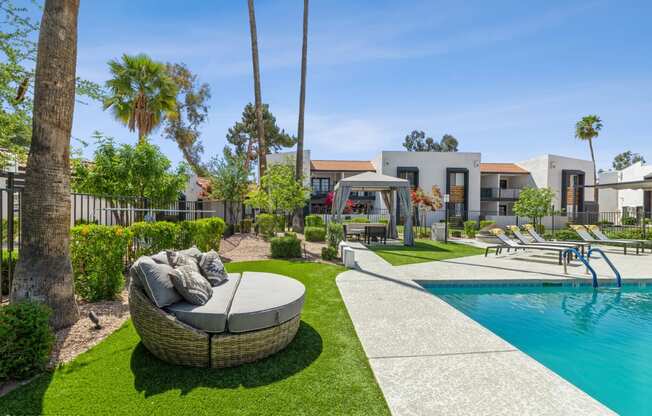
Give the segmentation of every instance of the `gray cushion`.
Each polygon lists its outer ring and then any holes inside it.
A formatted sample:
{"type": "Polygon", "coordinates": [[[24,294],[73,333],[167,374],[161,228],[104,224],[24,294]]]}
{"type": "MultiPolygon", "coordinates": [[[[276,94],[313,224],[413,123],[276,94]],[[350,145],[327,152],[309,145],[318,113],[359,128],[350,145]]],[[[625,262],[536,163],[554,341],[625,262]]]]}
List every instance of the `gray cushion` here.
{"type": "Polygon", "coordinates": [[[162,251],[158,253],[151,256],[151,257],[156,263],[169,265],[168,257],[166,251],[162,251]]]}
{"type": "Polygon", "coordinates": [[[210,282],[191,266],[189,265],[185,265],[176,268],[170,272],[170,277],[174,287],[186,302],[197,305],[203,305],[209,300],[212,295],[212,288],[210,282]]]}
{"type": "Polygon", "coordinates": [[[200,271],[198,263],[197,258],[191,255],[180,253],[182,252],[167,251],[168,262],[170,266],[176,268],[182,266],[187,266],[191,267],[194,271],[198,272],[200,271]]]}
{"type": "Polygon", "coordinates": [[[305,286],[298,281],[284,276],[267,273],[255,272],[245,272],[234,297],[228,316],[228,326],[229,332],[236,333],[257,330],[275,326],[291,319],[300,314],[304,302],[305,292],[305,286]]]}
{"type": "Polygon", "coordinates": [[[191,304],[184,301],[176,303],[167,307],[166,311],[176,316],[177,319],[195,328],[211,333],[220,333],[225,331],[226,327],[228,311],[236,289],[240,280],[240,274],[229,273],[226,281],[221,285],[213,289],[213,294],[206,304],[200,306],[191,304]]]}
{"type": "Polygon", "coordinates": [[[182,298],[175,289],[169,275],[173,270],[172,266],[157,263],[149,257],[142,256],[133,265],[130,273],[133,279],[133,283],[143,288],[146,294],[155,305],[160,308],[180,301],[182,298]]]}
{"type": "Polygon", "coordinates": [[[227,273],[223,264],[217,252],[210,250],[209,252],[202,254],[199,260],[199,264],[200,270],[204,277],[210,282],[212,286],[216,286],[224,282],[227,277],[227,273]]]}
{"type": "Polygon", "coordinates": [[[202,255],[202,253],[196,246],[192,246],[192,247],[187,249],[178,251],[178,253],[185,255],[188,255],[193,257],[198,258],[202,255]]]}

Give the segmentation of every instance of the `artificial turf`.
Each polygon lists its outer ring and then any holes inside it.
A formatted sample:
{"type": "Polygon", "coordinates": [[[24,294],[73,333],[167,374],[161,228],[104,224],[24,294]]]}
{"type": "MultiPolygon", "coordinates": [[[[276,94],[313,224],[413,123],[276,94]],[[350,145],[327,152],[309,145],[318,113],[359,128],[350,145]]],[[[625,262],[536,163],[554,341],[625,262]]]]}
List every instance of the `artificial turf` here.
{"type": "Polygon", "coordinates": [[[378,255],[394,266],[444,260],[460,257],[483,254],[484,250],[464,244],[452,243],[444,243],[428,240],[417,240],[414,247],[385,245],[376,245],[368,247],[378,255]]]}
{"type": "Polygon", "coordinates": [[[384,398],[374,378],[335,283],[335,276],[345,269],[315,262],[268,261],[234,263],[226,266],[230,272],[265,271],[294,277],[305,284],[307,292],[301,325],[295,340],[283,351],[263,361],[230,369],[195,369],[166,364],[154,357],[143,347],[130,321],[105,340],[70,363],[40,377],[0,399],[0,415],[32,414],[59,415],[184,415],[263,415],[384,415],[389,414],[384,398]]]}

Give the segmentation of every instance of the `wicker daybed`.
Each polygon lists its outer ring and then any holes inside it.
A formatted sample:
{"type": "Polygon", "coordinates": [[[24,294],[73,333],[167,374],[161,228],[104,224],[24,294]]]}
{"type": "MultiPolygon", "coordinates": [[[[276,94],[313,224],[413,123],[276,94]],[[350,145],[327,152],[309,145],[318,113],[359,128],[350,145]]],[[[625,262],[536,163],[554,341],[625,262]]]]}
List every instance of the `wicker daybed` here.
{"type": "Polygon", "coordinates": [[[229,282],[221,287],[215,287],[213,295],[217,302],[227,301],[227,308],[217,316],[211,316],[211,312],[195,313],[203,308],[190,306],[182,302],[165,308],[156,307],[134,275],[132,267],[129,288],[129,309],[134,326],[144,345],[153,355],[166,362],[187,366],[221,368],[235,366],[265,358],[285,348],[295,338],[300,322],[300,316],[305,294],[305,287],[299,282],[284,276],[266,273],[229,274],[229,282]],[[196,322],[208,329],[197,328],[187,322],[196,322]]]}

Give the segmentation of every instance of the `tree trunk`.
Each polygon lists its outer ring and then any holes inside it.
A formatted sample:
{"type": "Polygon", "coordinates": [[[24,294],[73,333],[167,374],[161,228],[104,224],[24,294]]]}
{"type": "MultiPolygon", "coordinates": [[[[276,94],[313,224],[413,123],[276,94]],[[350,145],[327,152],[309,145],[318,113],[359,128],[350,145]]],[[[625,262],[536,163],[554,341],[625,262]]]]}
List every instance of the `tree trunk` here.
{"type": "Polygon", "coordinates": [[[597,186],[598,184],[597,173],[597,169],[595,159],[594,151],[592,141],[592,139],[588,139],[590,150],[594,171],[593,170],[594,182],[594,202],[599,211],[599,191],[597,186]]]}
{"type": "Polygon", "coordinates": [[[70,165],[69,160],[70,138],[74,108],[77,46],[77,23],[79,0],[46,0],[40,27],[36,68],[32,139],[27,166],[22,205],[22,237],[20,257],[12,287],[11,302],[27,299],[42,301],[53,309],[51,324],[56,329],[69,326],[78,320],[79,314],[74,294],[73,272],[69,252],[70,228],[70,165]]]}
{"type": "Polygon", "coordinates": [[[259,64],[256,23],[255,19],[254,0],[248,0],[249,20],[250,26],[251,40],[252,58],[254,81],[255,103],[255,110],[258,135],[259,171],[259,180],[264,175],[266,168],[266,147],[264,125],[263,119],[259,64]]]}
{"type": "MultiPolygon", "coordinates": [[[[306,87],[308,32],[308,22],[309,0],[304,0],[303,27],[303,35],[301,61],[300,101],[299,106],[299,111],[297,137],[296,172],[296,179],[300,182],[303,178],[303,162],[304,140],[304,121],[305,103],[306,87]]],[[[295,212],[293,220],[293,227],[295,231],[302,232],[304,224],[303,217],[303,209],[299,208],[295,212]]]]}

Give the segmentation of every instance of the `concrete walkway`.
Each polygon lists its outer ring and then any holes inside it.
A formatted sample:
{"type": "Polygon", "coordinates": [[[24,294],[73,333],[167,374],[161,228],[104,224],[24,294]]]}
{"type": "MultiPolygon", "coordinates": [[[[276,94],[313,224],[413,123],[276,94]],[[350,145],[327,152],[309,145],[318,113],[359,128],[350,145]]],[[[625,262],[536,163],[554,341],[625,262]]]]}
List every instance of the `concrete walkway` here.
{"type": "MultiPolygon", "coordinates": [[[[561,268],[548,259],[543,259],[547,264],[532,266],[515,257],[489,257],[477,256],[440,262],[394,267],[360,244],[350,243],[355,252],[358,270],[350,270],[338,276],[337,284],[379,384],[394,415],[469,415],[490,414],[513,415],[584,415],[613,414],[610,410],[530,357],[443,301],[424,290],[413,279],[431,280],[512,279],[571,279],[560,275],[561,268]]],[[[575,277],[586,278],[582,270],[576,270],[575,277]]]]}

